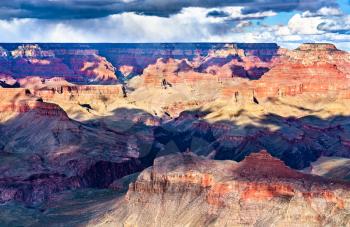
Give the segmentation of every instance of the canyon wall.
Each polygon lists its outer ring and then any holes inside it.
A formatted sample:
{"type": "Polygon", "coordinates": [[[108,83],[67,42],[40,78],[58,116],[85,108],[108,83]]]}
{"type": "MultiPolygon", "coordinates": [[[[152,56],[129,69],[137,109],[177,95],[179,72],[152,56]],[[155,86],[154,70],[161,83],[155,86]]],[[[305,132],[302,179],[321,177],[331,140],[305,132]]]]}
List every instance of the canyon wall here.
{"type": "Polygon", "coordinates": [[[228,161],[213,161],[198,157],[190,153],[167,156],[156,159],[153,166],[142,172],[138,177],[135,183],[131,183],[124,199],[120,201],[115,210],[100,221],[91,222],[91,225],[113,223],[118,226],[130,225],[135,226],[186,226],[252,226],[256,225],[295,226],[321,226],[325,225],[344,226],[348,225],[350,220],[344,216],[349,210],[349,184],[332,181],[310,175],[300,173],[285,166],[283,162],[271,156],[265,150],[251,155],[239,163],[228,161]]]}

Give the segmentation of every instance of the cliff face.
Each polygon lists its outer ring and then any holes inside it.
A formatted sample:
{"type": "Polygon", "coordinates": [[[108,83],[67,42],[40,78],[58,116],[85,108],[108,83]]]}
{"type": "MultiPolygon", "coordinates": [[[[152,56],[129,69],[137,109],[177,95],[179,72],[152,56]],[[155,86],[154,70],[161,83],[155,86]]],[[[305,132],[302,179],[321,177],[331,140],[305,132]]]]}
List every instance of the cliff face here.
{"type": "Polygon", "coordinates": [[[184,83],[194,83],[205,80],[208,81],[222,81],[227,82],[231,81],[236,77],[250,79],[258,79],[274,65],[279,56],[278,51],[278,46],[270,45],[257,44],[252,46],[232,45],[228,44],[220,49],[211,50],[205,55],[199,55],[194,58],[185,57],[181,59],[171,58],[160,58],[153,64],[151,64],[144,69],[141,77],[144,81],[144,85],[159,86],[162,84],[162,80],[165,80],[175,84],[184,83]]]}
{"type": "MultiPolygon", "coordinates": [[[[158,59],[187,59],[194,62],[200,71],[205,69],[212,64],[216,65],[226,63],[234,56],[241,57],[255,58],[267,62],[276,55],[279,47],[274,44],[252,44],[248,45],[244,44],[150,44],[146,45],[140,44],[106,44],[86,45],[78,44],[74,45],[54,44],[24,44],[19,46],[15,46],[11,44],[2,44],[7,50],[1,47],[1,54],[2,58],[6,58],[8,63],[4,62],[0,62],[0,73],[8,73],[17,78],[21,78],[27,76],[39,76],[47,78],[58,76],[63,77],[71,82],[82,83],[106,83],[111,84],[129,79],[136,75],[140,75],[147,66],[156,63],[158,59]],[[125,69],[129,69],[126,77],[125,73],[125,69]]],[[[256,71],[252,77],[256,77],[256,71]]],[[[243,77],[248,77],[241,73],[243,77]]]]}
{"type": "Polygon", "coordinates": [[[131,87],[134,91],[131,95],[136,102],[141,96],[146,104],[159,114],[166,112],[175,117],[183,111],[190,108],[200,107],[205,103],[212,103],[216,100],[235,100],[236,105],[244,105],[250,102],[261,104],[267,100],[290,99],[298,99],[299,104],[314,103],[321,99],[323,103],[329,103],[329,99],[339,102],[345,102],[350,97],[349,90],[349,76],[350,62],[348,53],[337,49],[333,45],[321,44],[305,44],[295,50],[289,50],[268,46],[259,50],[259,46],[254,46],[250,49],[246,46],[226,46],[221,49],[210,51],[204,56],[200,55],[196,57],[179,59],[173,58],[160,58],[154,64],[150,64],[143,70],[143,74],[128,81],[127,85],[131,87]],[[149,90],[152,95],[147,95],[145,89],[149,90]]]}
{"type": "Polygon", "coordinates": [[[350,55],[346,52],[338,50],[334,45],[328,44],[304,44],[294,50],[286,52],[280,55],[277,62],[264,74],[260,80],[250,83],[250,88],[238,88],[230,87],[223,90],[223,96],[233,96],[235,92],[241,93],[243,95],[254,95],[261,98],[288,96],[296,96],[302,94],[328,95],[326,93],[338,92],[338,98],[348,98],[349,81],[348,77],[350,66],[350,55]]]}
{"type": "Polygon", "coordinates": [[[9,52],[2,48],[2,60],[0,63],[0,72],[6,75],[10,75],[16,78],[23,78],[27,76],[39,76],[43,78],[61,77],[71,82],[80,83],[95,83],[107,81],[110,83],[116,83],[117,79],[114,67],[105,58],[98,55],[98,51],[90,50],[83,50],[61,51],[52,49],[46,50],[42,49],[38,44],[26,44],[19,46],[15,49],[9,52]]]}
{"type": "MultiPolygon", "coordinates": [[[[139,146],[149,146],[147,139],[139,137],[145,133],[133,133],[109,130],[104,126],[86,122],[85,123],[72,120],[62,108],[56,104],[46,102],[41,98],[32,93],[30,89],[18,88],[0,88],[0,155],[2,160],[0,164],[0,203],[11,201],[17,201],[32,206],[46,201],[51,198],[54,194],[65,190],[90,187],[106,187],[116,179],[138,171],[143,168],[141,162],[135,159],[139,156],[139,146]]],[[[85,91],[67,87],[62,90],[63,94],[69,88],[71,92],[78,96],[85,91]]]]}
{"type": "Polygon", "coordinates": [[[273,224],[277,226],[327,225],[348,225],[350,220],[343,215],[349,211],[349,185],[329,181],[321,178],[299,173],[287,167],[279,160],[271,156],[265,151],[252,154],[240,163],[229,161],[213,161],[201,158],[191,154],[182,154],[167,156],[156,159],[153,166],[140,174],[135,183],[130,184],[128,193],[113,213],[102,219],[101,223],[109,222],[117,225],[148,226],[166,225],[171,226],[183,225],[196,226],[248,226],[273,224]]]}

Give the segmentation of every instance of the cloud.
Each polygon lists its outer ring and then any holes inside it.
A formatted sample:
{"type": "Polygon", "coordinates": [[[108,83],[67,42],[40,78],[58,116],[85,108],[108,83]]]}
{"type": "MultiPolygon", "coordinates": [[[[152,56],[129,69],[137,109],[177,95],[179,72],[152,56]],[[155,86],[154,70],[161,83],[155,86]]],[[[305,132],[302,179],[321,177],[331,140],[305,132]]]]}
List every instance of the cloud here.
{"type": "Polygon", "coordinates": [[[320,16],[324,17],[333,16],[341,16],[342,14],[341,10],[339,8],[327,7],[322,7],[322,8],[314,12],[307,11],[302,14],[303,17],[315,17],[320,16]]]}
{"type": "Polygon", "coordinates": [[[186,8],[193,7],[208,8],[206,9],[221,7],[238,6],[243,7],[242,14],[249,14],[267,11],[272,11],[277,12],[299,10],[314,12],[323,7],[337,7],[335,0],[290,0],[286,1],[274,0],[188,0],[11,0],[9,1],[0,1],[0,19],[26,18],[47,19],[88,19],[104,17],[111,15],[129,12],[133,12],[137,14],[165,17],[179,13],[186,8]]]}
{"type": "Polygon", "coordinates": [[[217,10],[212,10],[214,11],[211,11],[207,13],[207,17],[227,17],[230,15],[226,12],[217,10]]]}
{"type": "Polygon", "coordinates": [[[243,13],[244,8],[242,7],[224,7],[220,8],[215,8],[211,10],[204,9],[208,11],[207,16],[208,17],[221,18],[226,18],[224,19],[228,21],[231,20],[244,20],[261,19],[277,15],[277,13],[270,10],[269,11],[257,12],[249,14],[247,14],[243,13]]]}
{"type": "Polygon", "coordinates": [[[279,0],[258,0],[253,3],[254,4],[249,4],[248,6],[244,8],[243,13],[246,14],[254,13],[263,11],[267,11],[271,10],[277,12],[289,12],[298,10],[299,11],[307,11],[314,12],[324,7],[333,7],[335,8],[339,6],[335,0],[287,0],[283,1],[279,0]]]}
{"type": "Polygon", "coordinates": [[[350,16],[348,15],[344,15],[344,16],[336,18],[330,18],[327,20],[326,20],[318,25],[318,29],[325,32],[333,33],[346,34],[350,34],[350,16]]]}
{"type": "Polygon", "coordinates": [[[316,34],[322,34],[323,32],[318,29],[318,25],[324,21],[321,17],[305,17],[300,14],[295,14],[289,21],[287,26],[291,34],[311,35],[316,34]]]}
{"type": "Polygon", "coordinates": [[[311,42],[334,43],[340,48],[347,50],[350,50],[350,16],[333,12],[329,10],[320,10],[311,16],[308,12],[298,13],[292,16],[286,25],[279,25],[267,26],[265,32],[275,37],[274,40],[278,43],[289,48],[298,46],[300,43],[311,42]]]}

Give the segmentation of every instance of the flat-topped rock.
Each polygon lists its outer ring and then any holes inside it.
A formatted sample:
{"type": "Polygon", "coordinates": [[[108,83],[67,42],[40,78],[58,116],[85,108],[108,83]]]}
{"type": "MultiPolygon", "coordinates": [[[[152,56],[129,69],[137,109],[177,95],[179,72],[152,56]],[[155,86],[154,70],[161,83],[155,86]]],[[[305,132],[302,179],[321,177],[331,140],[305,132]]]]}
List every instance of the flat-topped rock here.
{"type": "Polygon", "coordinates": [[[301,44],[297,49],[297,50],[308,51],[316,50],[317,51],[323,51],[338,50],[336,46],[334,44],[326,43],[303,43],[305,44],[301,44]]]}

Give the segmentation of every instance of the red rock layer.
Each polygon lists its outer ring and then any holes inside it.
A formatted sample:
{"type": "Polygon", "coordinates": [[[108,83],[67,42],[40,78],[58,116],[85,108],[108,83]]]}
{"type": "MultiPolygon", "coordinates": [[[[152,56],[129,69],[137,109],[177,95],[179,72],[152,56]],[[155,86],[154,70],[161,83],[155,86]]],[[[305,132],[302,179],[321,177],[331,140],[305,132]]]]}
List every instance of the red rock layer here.
{"type": "Polygon", "coordinates": [[[273,158],[267,151],[262,151],[258,153],[253,153],[247,157],[240,163],[224,163],[220,164],[219,161],[202,160],[194,156],[187,154],[169,157],[164,157],[155,161],[155,166],[141,174],[138,180],[130,186],[129,198],[133,192],[148,193],[166,193],[169,188],[171,191],[173,186],[185,192],[187,187],[194,187],[202,190],[209,189],[208,194],[215,196],[233,193],[240,191],[242,199],[264,199],[268,200],[274,197],[279,197],[282,195],[296,195],[298,191],[306,195],[312,195],[324,197],[328,199],[333,197],[328,195],[335,195],[332,191],[335,187],[330,185],[336,184],[336,186],[345,189],[349,189],[349,185],[336,183],[322,178],[300,173],[286,166],[283,162],[276,158],[273,158]],[[172,158],[172,161],[164,160],[172,158]],[[210,169],[215,167],[218,169],[210,169]]]}
{"type": "Polygon", "coordinates": [[[57,117],[61,119],[65,119],[68,120],[68,117],[64,110],[57,105],[52,103],[47,103],[37,99],[38,98],[31,95],[29,90],[20,88],[0,88],[0,99],[2,99],[2,102],[0,102],[0,112],[2,115],[6,115],[26,113],[31,111],[39,116],[46,117],[57,117]]]}
{"type": "Polygon", "coordinates": [[[314,223],[322,224],[326,220],[330,222],[337,222],[337,218],[328,215],[327,209],[337,209],[338,213],[346,212],[350,209],[349,204],[349,193],[350,185],[327,180],[317,177],[300,173],[285,166],[283,162],[273,157],[265,151],[249,155],[245,160],[239,163],[224,161],[215,161],[203,159],[190,154],[174,155],[156,159],[153,167],[142,172],[135,183],[131,183],[123,207],[132,206],[127,215],[143,217],[143,213],[147,213],[149,220],[154,223],[170,221],[176,223],[181,221],[172,220],[166,210],[172,210],[176,207],[167,207],[162,211],[155,207],[154,213],[161,212],[165,216],[157,217],[148,212],[134,213],[152,205],[156,201],[168,206],[173,206],[172,200],[178,201],[177,206],[191,209],[191,203],[196,203],[197,211],[191,210],[192,216],[201,220],[210,215],[221,217],[221,221],[216,220],[212,223],[230,223],[230,225],[238,225],[243,220],[238,217],[246,215],[246,225],[252,225],[261,219],[276,215],[275,218],[287,224],[290,220],[284,220],[283,212],[271,214],[272,208],[277,209],[286,206],[294,218],[294,215],[305,218],[297,221],[297,223],[314,223]],[[233,210],[238,213],[233,216],[219,216],[223,214],[227,215],[233,210]],[[303,212],[315,211],[307,217],[303,216],[303,212]],[[203,202],[197,204],[198,200],[203,202]],[[324,208],[319,207],[321,203],[324,208]]]}
{"type": "Polygon", "coordinates": [[[78,97],[80,96],[86,99],[95,100],[93,99],[104,97],[110,99],[116,98],[118,97],[122,97],[122,90],[121,85],[110,85],[106,86],[102,85],[82,85],[78,86],[74,85],[70,86],[58,86],[54,88],[43,88],[39,90],[34,90],[33,93],[37,96],[41,97],[45,100],[52,100],[53,98],[57,98],[65,100],[69,100],[73,97],[78,97]]]}
{"type": "Polygon", "coordinates": [[[325,45],[305,44],[293,51],[290,51],[280,58],[279,62],[272,67],[269,71],[264,74],[260,80],[249,82],[245,86],[229,87],[223,89],[222,94],[225,97],[233,97],[238,94],[244,96],[254,96],[258,98],[289,96],[294,96],[305,93],[316,95],[320,97],[325,96],[334,91],[339,98],[349,98],[350,94],[349,90],[350,82],[348,75],[350,68],[350,55],[345,52],[337,50],[333,45],[325,45]]]}

